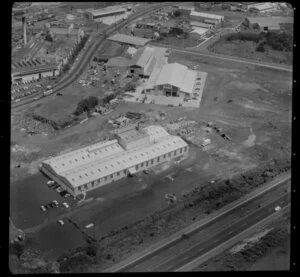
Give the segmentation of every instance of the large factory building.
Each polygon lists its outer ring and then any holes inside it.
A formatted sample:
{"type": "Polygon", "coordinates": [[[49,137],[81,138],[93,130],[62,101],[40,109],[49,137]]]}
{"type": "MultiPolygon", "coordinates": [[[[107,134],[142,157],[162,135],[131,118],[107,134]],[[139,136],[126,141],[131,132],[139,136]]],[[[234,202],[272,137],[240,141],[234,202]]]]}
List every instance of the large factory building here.
{"type": "Polygon", "coordinates": [[[63,155],[58,156],[45,161],[41,165],[41,170],[48,176],[55,181],[72,195],[75,196],[94,189],[125,177],[150,168],[157,165],[175,158],[188,155],[188,146],[186,142],[179,137],[171,135],[163,128],[159,126],[150,126],[140,129],[135,127],[121,133],[117,134],[113,140],[98,143],[63,155]]]}

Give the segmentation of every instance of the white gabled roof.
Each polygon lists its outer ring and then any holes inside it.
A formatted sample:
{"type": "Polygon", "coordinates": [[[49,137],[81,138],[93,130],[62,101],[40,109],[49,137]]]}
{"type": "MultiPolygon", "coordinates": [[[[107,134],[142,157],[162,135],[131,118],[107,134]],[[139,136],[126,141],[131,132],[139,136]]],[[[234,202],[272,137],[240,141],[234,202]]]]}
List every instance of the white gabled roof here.
{"type": "Polygon", "coordinates": [[[207,18],[220,20],[223,19],[224,21],[224,16],[215,14],[205,13],[193,11],[192,10],[190,15],[193,16],[205,17],[207,18]]]}
{"type": "Polygon", "coordinates": [[[168,134],[165,129],[159,126],[149,126],[143,129],[144,133],[148,135],[151,141],[147,144],[128,151],[124,150],[118,143],[117,140],[114,140],[103,143],[99,143],[44,161],[43,164],[50,166],[54,172],[69,182],[73,187],[81,186],[82,185],[124,170],[134,166],[183,147],[187,146],[186,142],[179,137],[168,134]]]}
{"type": "Polygon", "coordinates": [[[166,64],[163,68],[156,82],[156,85],[162,85],[167,84],[178,87],[181,87],[181,85],[187,69],[187,67],[177,63],[173,63],[171,64],[166,64]]]}
{"type": "MultiPolygon", "coordinates": [[[[174,63],[170,64],[166,64],[162,69],[156,81],[156,86],[160,85],[164,85],[166,84],[174,86],[180,88],[181,91],[188,93],[193,93],[193,90],[197,76],[196,72],[192,70],[190,70],[185,66],[177,63],[174,63]]],[[[151,77],[153,78],[150,77],[151,81],[155,76],[151,77]]],[[[155,74],[157,74],[156,71],[155,74]]]]}

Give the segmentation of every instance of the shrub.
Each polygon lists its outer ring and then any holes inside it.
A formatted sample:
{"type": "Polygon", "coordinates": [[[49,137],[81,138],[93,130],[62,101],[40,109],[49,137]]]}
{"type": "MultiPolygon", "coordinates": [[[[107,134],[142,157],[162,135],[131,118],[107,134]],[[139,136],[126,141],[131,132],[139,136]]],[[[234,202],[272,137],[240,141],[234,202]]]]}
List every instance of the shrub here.
{"type": "Polygon", "coordinates": [[[125,91],[131,91],[135,90],[136,86],[133,82],[130,82],[126,84],[124,88],[125,91]]]}
{"type": "Polygon", "coordinates": [[[98,103],[98,99],[96,97],[92,96],[89,97],[85,99],[82,99],[78,104],[76,109],[74,113],[74,115],[79,115],[86,111],[88,112],[89,111],[95,107],[98,103]]]}
{"type": "Polygon", "coordinates": [[[181,16],[181,12],[179,10],[175,10],[177,11],[173,11],[175,12],[173,13],[175,17],[180,17],[181,16]]]}
{"type": "Polygon", "coordinates": [[[85,252],[88,256],[89,256],[93,257],[97,255],[97,251],[98,249],[97,245],[93,244],[90,244],[86,247],[85,252]]]}
{"type": "Polygon", "coordinates": [[[256,51],[261,52],[265,52],[265,48],[263,43],[261,43],[256,47],[256,51]]]}

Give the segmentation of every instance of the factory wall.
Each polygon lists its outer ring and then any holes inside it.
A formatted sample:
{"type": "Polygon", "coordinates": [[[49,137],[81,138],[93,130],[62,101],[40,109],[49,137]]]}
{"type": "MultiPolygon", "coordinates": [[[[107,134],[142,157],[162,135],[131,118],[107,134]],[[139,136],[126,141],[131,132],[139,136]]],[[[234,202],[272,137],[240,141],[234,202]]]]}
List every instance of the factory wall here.
{"type": "MultiPolygon", "coordinates": [[[[56,174],[53,174],[52,170],[46,165],[42,164],[41,170],[53,180],[57,182],[61,187],[69,192],[73,196],[77,196],[83,192],[87,192],[102,186],[121,179],[127,177],[129,168],[126,169],[101,178],[88,183],[82,185],[78,187],[74,187],[66,183],[68,182],[63,180],[59,178],[58,179],[56,174]]],[[[150,168],[162,163],[170,160],[174,158],[187,155],[189,150],[188,146],[175,150],[145,162],[136,164],[135,167],[136,173],[150,168]]]]}

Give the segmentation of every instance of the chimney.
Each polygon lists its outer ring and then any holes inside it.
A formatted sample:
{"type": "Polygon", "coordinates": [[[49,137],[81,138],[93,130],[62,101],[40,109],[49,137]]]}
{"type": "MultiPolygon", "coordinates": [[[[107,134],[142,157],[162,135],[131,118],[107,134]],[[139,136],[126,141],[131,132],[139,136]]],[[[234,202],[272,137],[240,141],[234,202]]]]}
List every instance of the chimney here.
{"type": "Polygon", "coordinates": [[[24,46],[26,46],[27,42],[26,26],[26,17],[24,16],[23,15],[22,20],[23,32],[24,46]]]}

